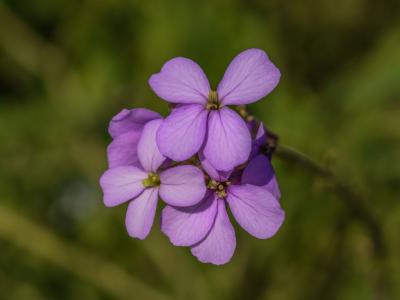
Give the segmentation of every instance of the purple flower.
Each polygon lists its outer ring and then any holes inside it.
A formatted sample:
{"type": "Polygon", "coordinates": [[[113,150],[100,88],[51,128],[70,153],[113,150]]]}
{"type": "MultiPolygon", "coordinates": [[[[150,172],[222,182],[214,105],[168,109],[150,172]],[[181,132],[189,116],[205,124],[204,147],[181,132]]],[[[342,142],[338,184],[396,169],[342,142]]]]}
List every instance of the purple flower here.
{"type": "Polygon", "coordinates": [[[204,196],[206,189],[203,172],[196,167],[189,165],[183,165],[163,170],[159,170],[166,158],[159,151],[156,142],[156,133],[163,120],[161,119],[155,119],[148,122],[140,128],[131,128],[125,133],[126,126],[116,126],[116,123],[112,123],[110,127],[110,133],[126,134],[131,131],[140,130],[141,134],[137,144],[137,151],[132,154],[137,155],[138,161],[136,165],[131,164],[113,167],[107,170],[100,179],[100,184],[103,190],[104,196],[104,202],[106,206],[115,206],[132,199],[135,199],[129,203],[126,216],[126,225],[129,235],[143,240],[149,233],[153,223],[159,195],[168,204],[176,206],[188,206],[197,204],[204,196]]]}
{"type": "Polygon", "coordinates": [[[112,119],[109,126],[109,133],[113,139],[113,140],[108,147],[107,152],[109,168],[127,165],[138,165],[139,161],[137,153],[137,145],[145,124],[150,121],[156,119],[161,119],[161,115],[148,109],[139,108],[130,110],[124,109],[115,116],[112,119]]]}
{"type": "Polygon", "coordinates": [[[211,90],[208,80],[200,66],[190,59],[179,57],[172,59],[163,65],[160,73],[151,76],[149,83],[156,94],[167,101],[177,105],[163,123],[157,135],[157,141],[160,151],[166,156],[176,161],[183,161],[194,155],[202,148],[205,157],[217,170],[228,171],[243,163],[248,159],[251,149],[251,137],[245,122],[237,113],[228,107],[228,105],[240,105],[252,103],[262,98],[272,91],[278,83],[280,78],[280,72],[271,62],[265,52],[259,49],[248,49],[235,57],[228,67],[216,91],[211,90]]]}
{"type": "Polygon", "coordinates": [[[243,113],[246,109],[240,108],[241,114],[247,122],[228,106],[250,104],[269,94],[279,82],[280,72],[269,60],[265,52],[258,49],[249,49],[236,56],[230,64],[216,90],[211,90],[210,85],[202,69],[190,59],[179,57],[168,61],[162,68],[161,72],[152,76],[149,82],[155,93],[173,105],[173,111],[164,121],[158,113],[145,109],[122,110],[110,121],[109,132],[113,139],[107,150],[109,167],[100,179],[105,206],[114,206],[130,201],[126,215],[126,227],[130,236],[143,239],[148,235],[153,224],[159,196],[167,204],[161,215],[161,229],[175,246],[190,246],[192,254],[201,261],[220,265],[227,263],[233,255],[236,245],[235,232],[227,213],[227,205],[240,226],[250,234],[261,239],[270,238],[278,231],[286,217],[279,203],[280,191],[271,162],[271,147],[267,143],[267,132],[262,124],[243,113]],[[189,162],[183,162],[194,156],[189,162]]]}
{"type": "Polygon", "coordinates": [[[264,187],[274,195],[276,199],[280,199],[281,195],[278,183],[276,178],[274,169],[271,163],[271,159],[270,154],[268,151],[267,138],[267,133],[263,124],[260,123],[255,137],[252,144],[252,149],[249,161],[247,166],[244,170],[242,176],[242,183],[255,185],[264,187]]]}
{"type": "MultiPolygon", "coordinates": [[[[162,212],[161,228],[175,246],[191,246],[191,251],[201,262],[217,264],[218,265],[227,263],[233,255],[236,245],[235,233],[226,211],[227,202],[233,215],[242,228],[255,237],[262,239],[270,238],[275,234],[283,223],[285,214],[281,208],[278,199],[267,188],[246,183],[250,181],[249,177],[261,174],[253,174],[256,169],[245,170],[242,176],[242,183],[231,183],[230,174],[222,174],[213,169],[209,163],[203,161],[203,168],[209,175],[208,190],[203,200],[194,206],[188,207],[182,207],[166,206],[162,212]]],[[[266,171],[258,169],[257,173],[266,171]]]]}

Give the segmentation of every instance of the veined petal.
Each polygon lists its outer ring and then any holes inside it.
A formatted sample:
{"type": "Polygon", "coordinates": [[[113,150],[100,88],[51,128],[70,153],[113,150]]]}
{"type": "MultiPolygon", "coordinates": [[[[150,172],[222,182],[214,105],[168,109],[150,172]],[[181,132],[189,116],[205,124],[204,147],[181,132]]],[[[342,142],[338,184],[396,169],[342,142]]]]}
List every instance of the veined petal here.
{"type": "Polygon", "coordinates": [[[118,205],[135,197],[141,193],[144,189],[142,182],[147,176],[146,172],[136,167],[132,166],[122,166],[118,167],[109,169],[101,176],[100,180],[100,184],[102,188],[104,195],[104,202],[106,206],[114,206],[118,205]]]}
{"type": "Polygon", "coordinates": [[[140,166],[139,159],[137,153],[137,147],[142,131],[140,130],[135,130],[116,136],[110,144],[107,149],[107,156],[108,160],[109,168],[114,168],[114,167],[130,165],[140,166]]]}
{"type": "Polygon", "coordinates": [[[163,65],[160,73],[152,75],[149,80],[149,83],[154,92],[160,97],[165,100],[172,103],[180,103],[185,104],[192,103],[205,104],[210,90],[210,86],[207,78],[203,71],[197,63],[187,58],[179,57],[170,60],[163,65]]]}
{"type": "Polygon", "coordinates": [[[204,263],[210,263],[220,265],[227,263],[232,257],[234,253],[236,245],[236,239],[234,229],[230,221],[226,211],[224,200],[218,199],[217,215],[211,229],[205,238],[191,248],[191,253],[204,263]]]}
{"type": "Polygon", "coordinates": [[[161,118],[161,115],[156,112],[143,108],[136,109],[125,109],[121,110],[118,114],[113,117],[109,125],[109,134],[114,138],[125,133],[135,131],[141,131],[143,127],[147,122],[157,118],[161,118]]]}
{"type": "Polygon", "coordinates": [[[278,231],[284,220],[285,215],[277,199],[268,191],[264,188],[247,184],[243,185],[233,185],[228,188],[228,193],[227,200],[233,215],[242,228],[255,237],[262,239],[270,238],[278,231]]]}
{"type": "Polygon", "coordinates": [[[228,67],[217,89],[220,101],[225,105],[239,105],[253,103],[264,97],[274,89],[280,80],[280,72],[269,59],[267,55],[263,50],[257,49],[249,49],[242,52],[234,58],[228,67]]]}
{"type": "Polygon", "coordinates": [[[249,184],[266,188],[278,201],[281,196],[280,190],[278,185],[273,167],[268,157],[262,154],[259,154],[249,161],[248,165],[244,170],[242,174],[241,181],[242,184],[249,184]]]}
{"type": "Polygon", "coordinates": [[[214,222],[217,211],[217,200],[214,193],[209,192],[199,204],[189,207],[179,207],[167,206],[162,210],[161,225],[162,232],[167,235],[173,245],[178,246],[191,246],[202,240],[210,230],[214,222]]]}
{"type": "Polygon", "coordinates": [[[182,161],[189,158],[199,151],[204,141],[206,130],[206,125],[208,112],[203,105],[193,104],[176,107],[164,121],[160,127],[157,134],[157,143],[161,153],[167,157],[177,161],[182,161]]]}
{"type": "Polygon", "coordinates": [[[125,221],[127,230],[130,236],[135,238],[142,239],[146,238],[150,231],[153,223],[157,206],[158,198],[158,188],[151,188],[145,190],[134,200],[129,204],[126,215],[126,219],[125,221]]]}
{"type": "Polygon", "coordinates": [[[142,166],[146,171],[151,172],[149,171],[155,172],[159,167],[166,159],[160,152],[157,145],[156,140],[156,135],[158,130],[160,126],[163,121],[162,119],[157,119],[149,122],[144,126],[142,134],[139,140],[137,152],[138,152],[138,157],[142,166]]]}
{"type": "Polygon", "coordinates": [[[206,188],[204,175],[202,171],[196,167],[191,165],[183,165],[164,170],[160,175],[160,196],[167,204],[175,206],[191,206],[196,204],[203,199],[206,192],[206,188]]]}
{"type": "Polygon", "coordinates": [[[251,149],[251,138],[250,133],[245,123],[237,113],[226,107],[219,110],[211,111],[208,122],[208,134],[206,144],[203,152],[205,157],[215,169],[222,171],[229,171],[246,161],[249,157],[251,149]]]}

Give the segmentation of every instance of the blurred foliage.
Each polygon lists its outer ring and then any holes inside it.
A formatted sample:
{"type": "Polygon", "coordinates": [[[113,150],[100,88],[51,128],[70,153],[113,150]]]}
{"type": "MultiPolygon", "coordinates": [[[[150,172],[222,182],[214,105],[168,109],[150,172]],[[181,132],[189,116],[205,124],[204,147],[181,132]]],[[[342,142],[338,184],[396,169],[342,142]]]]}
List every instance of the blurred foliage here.
{"type": "Polygon", "coordinates": [[[99,1],[5,0],[0,5],[0,299],[262,299],[400,299],[400,163],[400,2],[396,0],[370,1],[365,0],[219,1],[103,0],[99,1]],[[204,69],[215,87],[229,62],[238,52],[251,47],[264,48],[282,72],[282,81],[276,90],[265,99],[251,106],[251,111],[279,136],[281,142],[302,151],[333,170],[342,181],[348,183],[362,197],[382,228],[385,252],[378,257],[374,255],[371,234],[348,208],[346,201],[326,187],[327,182],[283,160],[274,159],[283,197],[281,201],[287,215],[286,223],[272,240],[256,240],[237,227],[238,244],[233,260],[224,267],[200,264],[186,248],[174,248],[155,226],[149,238],[144,241],[129,239],[124,227],[124,206],[106,210],[97,180],[106,167],[105,149],[110,140],[107,134],[108,120],[121,109],[143,106],[167,113],[167,105],[155,96],[147,84],[148,77],[159,70],[166,60],[175,56],[194,58],[204,69]]]}

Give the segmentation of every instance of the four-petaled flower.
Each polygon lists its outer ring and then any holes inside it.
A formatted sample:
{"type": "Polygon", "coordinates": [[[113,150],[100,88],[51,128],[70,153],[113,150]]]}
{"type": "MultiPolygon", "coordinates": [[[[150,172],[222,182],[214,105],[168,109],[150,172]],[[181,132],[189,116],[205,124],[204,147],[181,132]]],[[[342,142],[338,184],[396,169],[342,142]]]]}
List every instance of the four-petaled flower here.
{"type": "MultiPolygon", "coordinates": [[[[218,265],[227,263],[231,258],[234,252],[236,244],[235,232],[226,212],[226,203],[228,204],[233,215],[242,228],[255,237],[262,239],[270,238],[274,235],[283,223],[285,214],[280,205],[276,187],[268,183],[262,186],[257,186],[253,181],[254,177],[261,175],[260,170],[267,165],[256,165],[263,162],[250,163],[239,179],[233,174],[223,174],[214,169],[208,161],[202,160],[203,169],[209,174],[208,190],[203,200],[196,205],[189,207],[174,207],[167,204],[162,213],[161,229],[175,246],[190,246],[192,252],[201,262],[217,264],[218,265]]],[[[274,179],[274,174],[269,181],[274,179]]]]}
{"type": "Polygon", "coordinates": [[[128,206],[126,217],[126,226],[129,234],[133,237],[144,239],[149,233],[153,223],[159,195],[165,202],[175,206],[184,206],[193,205],[199,202],[204,196],[206,189],[203,172],[195,166],[189,165],[184,165],[178,166],[164,170],[160,170],[160,167],[166,159],[159,151],[156,144],[155,138],[157,130],[162,122],[162,119],[156,119],[148,122],[144,125],[140,138],[137,145],[137,155],[139,161],[136,166],[130,165],[118,166],[107,170],[101,177],[100,182],[104,195],[104,202],[106,206],[115,206],[132,199],[134,199],[128,206]]]}
{"type": "Polygon", "coordinates": [[[245,122],[234,110],[230,109],[227,105],[242,105],[255,102],[270,93],[278,83],[280,78],[280,72],[272,63],[265,52],[259,49],[248,49],[235,57],[228,67],[216,91],[211,90],[209,82],[205,74],[198,64],[191,60],[183,57],[174,58],[164,64],[160,73],[152,75],[148,82],[157,95],[169,102],[177,105],[163,123],[157,135],[157,141],[160,151],[166,156],[176,161],[183,161],[191,157],[202,148],[205,157],[217,170],[228,171],[247,161],[251,148],[251,138],[245,122]]]}

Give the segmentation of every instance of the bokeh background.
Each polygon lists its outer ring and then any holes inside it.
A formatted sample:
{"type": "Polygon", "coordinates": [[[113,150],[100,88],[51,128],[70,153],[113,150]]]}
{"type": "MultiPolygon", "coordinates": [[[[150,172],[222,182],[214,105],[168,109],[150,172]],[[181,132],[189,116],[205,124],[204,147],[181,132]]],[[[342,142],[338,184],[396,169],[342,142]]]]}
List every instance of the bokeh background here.
{"type": "Polygon", "coordinates": [[[366,0],[220,1],[211,0],[201,1],[35,0],[2,0],[0,4],[0,299],[14,300],[47,299],[273,299],[400,299],[400,2],[396,0],[370,1],[366,0]],[[124,227],[125,205],[110,209],[103,206],[98,180],[106,165],[106,147],[110,140],[107,131],[109,119],[123,108],[146,107],[167,113],[169,107],[150,90],[147,80],[151,74],[157,72],[165,61],[175,56],[188,56],[200,63],[215,87],[230,61],[238,52],[251,47],[264,48],[283,74],[281,82],[273,93],[249,109],[279,136],[281,144],[297,149],[335,175],[327,176],[300,161],[284,155],[276,155],[273,161],[282,191],[281,203],[288,216],[279,233],[270,240],[257,240],[237,227],[237,250],[231,262],[221,267],[199,263],[186,248],[173,247],[156,225],[145,242],[129,238],[124,227]]]}

